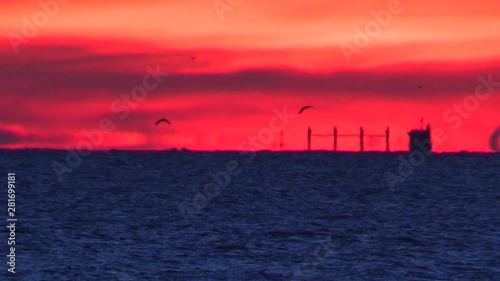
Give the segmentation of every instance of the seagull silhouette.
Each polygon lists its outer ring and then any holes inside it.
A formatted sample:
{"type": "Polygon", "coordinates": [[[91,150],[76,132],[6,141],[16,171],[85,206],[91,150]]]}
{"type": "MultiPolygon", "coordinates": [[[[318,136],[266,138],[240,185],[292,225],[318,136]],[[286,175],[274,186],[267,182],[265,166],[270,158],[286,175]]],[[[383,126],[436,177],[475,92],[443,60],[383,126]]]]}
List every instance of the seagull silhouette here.
{"type": "Polygon", "coordinates": [[[166,119],[164,118],[159,120],[154,124],[157,125],[161,123],[161,122],[165,122],[169,124],[170,126],[171,123],[166,119]]]}
{"type": "Polygon", "coordinates": [[[187,59],[188,60],[196,60],[196,56],[195,58],[194,56],[187,59]]]}
{"type": "Polygon", "coordinates": [[[301,108],[298,114],[300,114],[306,110],[306,109],[311,108],[313,107],[311,106],[305,106],[301,108]]]}
{"type": "Polygon", "coordinates": [[[417,87],[421,89],[421,88],[424,86],[420,85],[417,87]]]}

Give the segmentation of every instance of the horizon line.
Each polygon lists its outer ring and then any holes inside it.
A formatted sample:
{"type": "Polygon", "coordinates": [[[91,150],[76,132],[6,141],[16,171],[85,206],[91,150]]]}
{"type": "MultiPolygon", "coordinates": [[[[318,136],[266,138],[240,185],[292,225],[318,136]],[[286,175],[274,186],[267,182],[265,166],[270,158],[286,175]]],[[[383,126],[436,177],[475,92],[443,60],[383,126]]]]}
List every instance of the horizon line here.
{"type": "MultiPolygon", "coordinates": [[[[264,152],[279,153],[306,153],[325,152],[334,154],[338,153],[361,154],[371,153],[384,154],[393,154],[410,153],[413,151],[407,150],[399,150],[391,151],[379,150],[357,151],[353,150],[337,151],[324,149],[312,150],[271,150],[267,149],[261,150],[233,150],[229,149],[225,150],[224,149],[218,150],[202,150],[182,148],[156,149],[119,149],[112,148],[108,149],[86,150],[73,149],[69,150],[78,152],[81,151],[94,153],[105,152],[191,152],[206,153],[221,152],[244,153],[260,153],[264,152]]],[[[431,151],[432,154],[496,154],[500,153],[496,151],[472,151],[462,150],[460,151],[445,151],[439,152],[431,151]]],[[[49,151],[68,151],[68,149],[50,148],[0,148],[0,151],[26,151],[30,150],[49,151]]]]}

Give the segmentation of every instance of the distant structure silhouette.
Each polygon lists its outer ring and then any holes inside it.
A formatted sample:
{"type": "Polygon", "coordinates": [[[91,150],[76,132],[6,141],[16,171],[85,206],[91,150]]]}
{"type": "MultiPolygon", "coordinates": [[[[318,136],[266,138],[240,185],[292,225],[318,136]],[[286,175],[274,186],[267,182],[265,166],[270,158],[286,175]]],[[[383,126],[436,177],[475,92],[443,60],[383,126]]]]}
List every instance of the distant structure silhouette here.
{"type": "Polygon", "coordinates": [[[425,153],[428,153],[432,151],[431,131],[429,123],[424,131],[422,128],[419,130],[413,130],[408,133],[410,138],[409,145],[410,152],[417,151],[421,151],[425,153]]]}
{"type": "Polygon", "coordinates": [[[498,127],[494,132],[491,137],[490,140],[490,147],[493,151],[498,152],[500,152],[500,145],[499,147],[500,139],[500,127],[498,127]]]}
{"type": "Polygon", "coordinates": [[[281,130],[280,135],[280,142],[279,146],[281,150],[282,150],[284,146],[283,139],[283,130],[281,130]]]}
{"type": "Polygon", "coordinates": [[[161,122],[165,122],[169,124],[170,125],[172,124],[166,119],[165,118],[158,120],[155,124],[155,125],[159,125],[161,122]]]}
{"type": "Polygon", "coordinates": [[[389,145],[389,141],[390,131],[388,126],[386,129],[385,134],[365,134],[363,127],[360,127],[359,134],[338,134],[337,126],[333,128],[333,134],[313,134],[311,129],[312,128],[308,127],[307,134],[307,150],[311,150],[311,139],[314,135],[314,137],[333,137],[333,148],[334,152],[337,152],[337,146],[338,140],[337,142],[338,137],[359,137],[360,152],[364,152],[364,137],[366,136],[372,138],[385,138],[386,142],[386,152],[390,151],[389,145]]]}

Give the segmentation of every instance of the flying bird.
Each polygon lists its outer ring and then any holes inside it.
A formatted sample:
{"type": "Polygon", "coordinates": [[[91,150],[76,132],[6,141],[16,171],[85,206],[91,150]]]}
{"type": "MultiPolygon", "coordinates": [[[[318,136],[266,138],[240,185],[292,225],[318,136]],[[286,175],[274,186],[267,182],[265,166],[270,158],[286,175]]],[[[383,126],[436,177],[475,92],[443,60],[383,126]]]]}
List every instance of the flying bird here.
{"type": "Polygon", "coordinates": [[[194,57],[190,57],[186,60],[196,60],[196,57],[192,56],[194,57]]]}
{"type": "Polygon", "coordinates": [[[172,124],[166,119],[164,118],[159,120],[154,124],[157,125],[161,123],[161,122],[165,122],[169,124],[170,125],[172,124]]]}
{"type": "Polygon", "coordinates": [[[417,87],[421,89],[421,88],[424,86],[420,85],[417,87]]]}
{"type": "Polygon", "coordinates": [[[313,107],[311,106],[305,106],[301,108],[298,114],[300,114],[306,110],[306,109],[311,108],[313,107]]]}

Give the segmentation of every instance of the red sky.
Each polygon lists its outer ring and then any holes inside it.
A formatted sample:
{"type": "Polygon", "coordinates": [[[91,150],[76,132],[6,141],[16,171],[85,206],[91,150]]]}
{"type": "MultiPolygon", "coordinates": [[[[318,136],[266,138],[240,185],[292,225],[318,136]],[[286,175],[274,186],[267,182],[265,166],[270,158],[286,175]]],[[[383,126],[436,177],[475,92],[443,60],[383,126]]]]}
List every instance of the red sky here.
{"type": "MultiPolygon", "coordinates": [[[[284,127],[284,149],[301,150],[307,147],[306,131],[309,125],[315,133],[331,133],[335,125],[341,134],[356,134],[363,125],[366,134],[383,134],[388,125],[391,129],[391,150],[408,150],[408,130],[420,127],[420,118],[446,134],[446,139],[435,146],[435,151],[489,151],[489,137],[499,125],[500,91],[500,0],[443,0],[439,1],[415,0],[332,1],[306,0],[284,1],[244,0],[227,10],[229,0],[153,0],[71,1],[41,0],[48,5],[44,8],[36,1],[2,1],[0,16],[0,30],[3,36],[0,42],[0,148],[40,147],[49,148],[75,148],[87,139],[82,131],[98,131],[101,120],[108,117],[115,130],[102,133],[102,142],[92,144],[92,149],[153,149],[184,148],[204,150],[254,148],[243,144],[255,136],[259,148],[279,149],[279,130],[268,144],[262,138],[275,116],[274,110],[296,113],[304,105],[314,105],[312,109],[294,118],[284,127]],[[140,87],[148,74],[147,67],[166,74],[154,89],[147,90],[144,100],[127,103],[120,101],[122,95],[131,95],[134,88],[140,87]],[[165,116],[173,125],[155,126],[153,122],[165,116]],[[481,85],[479,77],[494,81],[490,89],[481,85]],[[467,104],[461,116],[456,107],[467,104]]],[[[338,150],[358,150],[358,138],[339,138],[338,150]]],[[[384,150],[384,140],[365,137],[365,150],[384,150]]],[[[313,149],[332,149],[333,138],[313,138],[313,149]]]]}

